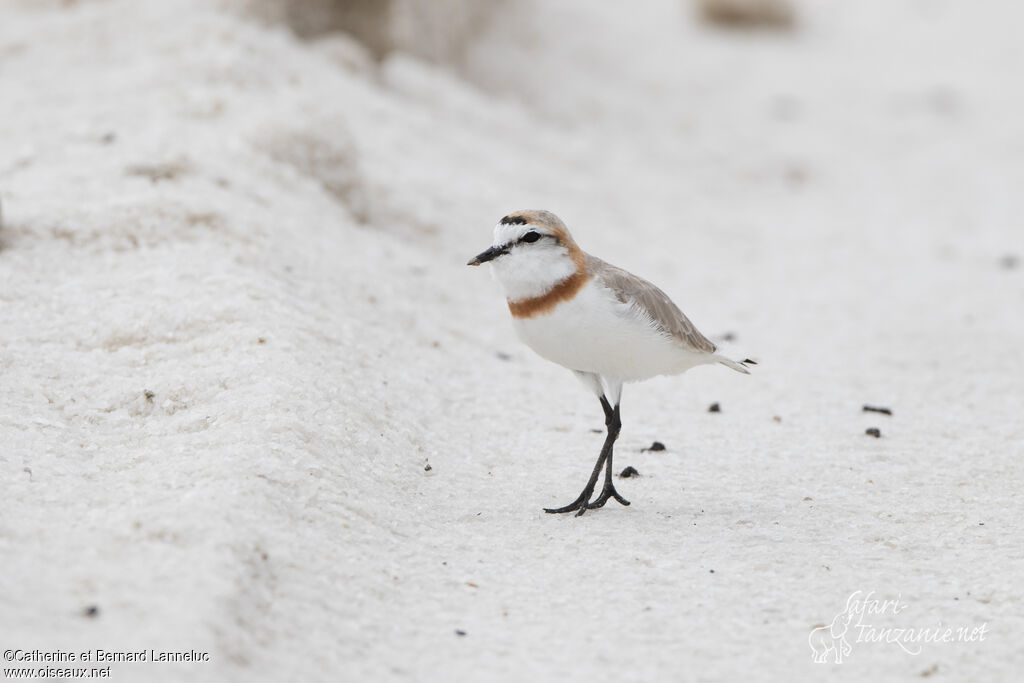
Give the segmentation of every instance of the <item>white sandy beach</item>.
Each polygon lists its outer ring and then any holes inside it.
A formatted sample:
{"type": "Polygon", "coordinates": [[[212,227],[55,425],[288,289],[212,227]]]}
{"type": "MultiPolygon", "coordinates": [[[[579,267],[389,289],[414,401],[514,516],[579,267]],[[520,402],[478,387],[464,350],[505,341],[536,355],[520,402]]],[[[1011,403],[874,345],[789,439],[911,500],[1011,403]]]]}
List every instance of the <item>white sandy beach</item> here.
{"type": "Polygon", "coordinates": [[[1024,45],[1019,36],[1024,7],[1014,2],[803,1],[792,30],[732,31],[706,25],[682,2],[596,3],[574,0],[493,3],[432,60],[406,35],[382,59],[340,32],[301,39],[256,0],[0,1],[0,650],[209,652],[209,662],[111,663],[111,681],[722,681],[869,680],[1012,681],[1024,665],[1024,218],[1024,45]],[[642,476],[615,482],[632,506],[611,505],[578,518],[543,514],[579,494],[603,440],[601,408],[566,370],[545,362],[515,340],[497,284],[465,261],[489,245],[495,222],[522,207],[559,213],[584,249],[656,282],[726,352],[760,362],[749,378],[717,366],[625,387],[615,469],[634,466],[642,476]],[[808,634],[841,613],[856,590],[906,607],[862,620],[891,628],[987,627],[984,641],[928,643],[915,655],[890,642],[856,642],[843,663],[814,664],[808,634]],[[893,415],[861,412],[864,403],[891,408],[893,415]]]}

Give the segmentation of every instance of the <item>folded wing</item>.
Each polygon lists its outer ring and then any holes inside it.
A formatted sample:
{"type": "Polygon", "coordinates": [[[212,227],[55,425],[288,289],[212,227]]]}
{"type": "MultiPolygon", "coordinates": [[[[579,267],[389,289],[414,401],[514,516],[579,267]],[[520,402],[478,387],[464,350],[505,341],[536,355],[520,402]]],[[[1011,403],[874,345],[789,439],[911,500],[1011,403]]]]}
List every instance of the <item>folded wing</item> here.
{"type": "Polygon", "coordinates": [[[587,267],[592,276],[611,291],[623,303],[631,305],[651,320],[654,325],[677,340],[685,347],[693,351],[711,354],[715,352],[716,346],[699,332],[692,323],[662,290],[651,283],[624,270],[609,264],[593,256],[587,255],[587,267]]]}

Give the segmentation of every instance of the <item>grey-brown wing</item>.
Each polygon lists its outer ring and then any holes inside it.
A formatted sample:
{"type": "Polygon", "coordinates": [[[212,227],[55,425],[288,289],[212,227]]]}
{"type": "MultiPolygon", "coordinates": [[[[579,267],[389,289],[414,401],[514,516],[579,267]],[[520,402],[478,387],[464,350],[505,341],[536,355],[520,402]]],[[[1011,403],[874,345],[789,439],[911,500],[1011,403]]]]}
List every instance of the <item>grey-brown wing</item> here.
{"type": "Polygon", "coordinates": [[[692,323],[662,290],[651,283],[624,270],[611,265],[595,257],[587,255],[587,266],[590,273],[613,292],[620,301],[637,307],[649,316],[658,327],[678,340],[686,346],[696,351],[712,353],[716,350],[716,346],[699,332],[692,323]]]}

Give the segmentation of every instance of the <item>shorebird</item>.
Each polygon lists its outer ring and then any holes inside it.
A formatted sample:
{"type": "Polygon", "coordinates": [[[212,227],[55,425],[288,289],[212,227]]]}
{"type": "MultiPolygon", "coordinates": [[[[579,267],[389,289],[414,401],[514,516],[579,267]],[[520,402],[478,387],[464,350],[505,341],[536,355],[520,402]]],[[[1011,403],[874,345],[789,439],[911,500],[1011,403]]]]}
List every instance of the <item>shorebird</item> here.
{"type": "Polygon", "coordinates": [[[543,358],[570,369],[598,398],[605,415],[606,438],[588,483],[576,500],[560,508],[544,508],[547,513],[576,512],[576,516],[603,506],[611,497],[623,505],[631,504],[615,490],[612,477],[613,447],[621,429],[620,402],[623,383],[643,380],[659,375],[675,375],[702,364],[721,364],[748,375],[747,365],[756,364],[748,359],[739,363],[716,353],[716,348],[660,289],[647,281],[588,254],[579,247],[562,221],[551,211],[524,210],[505,215],[495,227],[493,245],[467,262],[472,267],[487,263],[504,292],[517,336],[543,358]],[[604,487],[596,499],[590,501],[603,466],[604,487]]]}

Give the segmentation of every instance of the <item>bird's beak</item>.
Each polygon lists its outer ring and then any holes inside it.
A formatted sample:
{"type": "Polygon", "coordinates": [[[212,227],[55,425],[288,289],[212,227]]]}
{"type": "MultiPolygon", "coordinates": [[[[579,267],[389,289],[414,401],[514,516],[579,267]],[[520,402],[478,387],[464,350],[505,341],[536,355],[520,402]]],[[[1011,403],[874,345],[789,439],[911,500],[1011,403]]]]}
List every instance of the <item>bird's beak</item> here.
{"type": "Polygon", "coordinates": [[[492,246],[485,251],[479,254],[467,262],[467,265],[472,266],[478,266],[484,263],[492,260],[509,252],[508,246],[492,246]]]}

